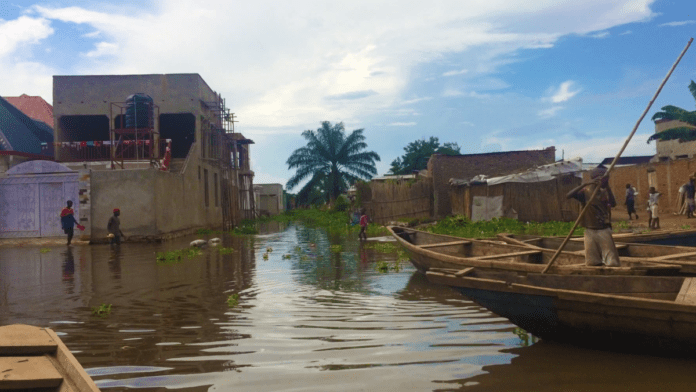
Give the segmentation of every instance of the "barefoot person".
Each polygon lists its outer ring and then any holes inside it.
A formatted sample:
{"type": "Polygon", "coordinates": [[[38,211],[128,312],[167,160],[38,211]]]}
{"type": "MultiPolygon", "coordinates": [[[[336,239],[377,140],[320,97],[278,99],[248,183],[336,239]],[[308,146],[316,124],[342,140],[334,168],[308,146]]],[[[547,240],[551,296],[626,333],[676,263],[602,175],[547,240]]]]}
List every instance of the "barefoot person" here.
{"type": "Polygon", "coordinates": [[[660,229],[659,220],[659,213],[658,213],[660,193],[656,191],[655,187],[649,187],[649,193],[648,208],[650,212],[649,228],[654,229],[660,229]]]}
{"type": "Polygon", "coordinates": [[[119,218],[120,214],[120,210],[117,208],[113,210],[113,216],[109,220],[107,225],[107,229],[109,233],[110,243],[113,245],[120,245],[121,241],[121,237],[125,237],[120,229],[120,220],[119,218]]]}
{"type": "Polygon", "coordinates": [[[626,190],[625,205],[626,205],[629,218],[630,221],[633,213],[635,216],[636,221],[638,217],[635,207],[635,197],[636,193],[635,188],[632,187],[630,183],[626,185],[626,190]]]}
{"type": "Polygon", "coordinates": [[[74,211],[72,207],[73,203],[70,199],[66,203],[67,207],[63,208],[60,215],[62,228],[65,234],[67,234],[67,245],[71,245],[71,241],[74,235],[74,230],[75,224],[80,230],[84,230],[84,226],[82,226],[78,223],[74,217],[74,211]]]}
{"type": "Polygon", "coordinates": [[[573,198],[581,202],[584,207],[596,188],[600,187],[598,193],[590,204],[580,223],[585,229],[584,237],[586,266],[600,266],[604,265],[614,267],[620,266],[618,252],[612,237],[612,231],[610,219],[610,208],[617,206],[614,196],[608,185],[608,177],[603,177],[607,170],[604,166],[600,165],[590,172],[591,181],[580,185],[572,190],[567,195],[568,199],[573,198]]]}
{"type": "Polygon", "coordinates": [[[366,210],[363,208],[361,211],[361,215],[359,223],[360,225],[359,239],[364,240],[368,239],[367,238],[366,231],[368,225],[369,219],[368,215],[366,214],[366,210]]]}

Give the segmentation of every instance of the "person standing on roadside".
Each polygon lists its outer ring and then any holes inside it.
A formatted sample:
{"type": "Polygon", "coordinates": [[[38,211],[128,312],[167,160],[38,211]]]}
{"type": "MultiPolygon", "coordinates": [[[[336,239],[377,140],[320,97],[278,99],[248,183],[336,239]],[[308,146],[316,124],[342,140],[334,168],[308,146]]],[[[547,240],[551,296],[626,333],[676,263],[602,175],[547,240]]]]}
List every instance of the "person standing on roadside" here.
{"type": "Polygon", "coordinates": [[[632,214],[635,214],[635,218],[637,221],[638,217],[635,207],[635,197],[636,193],[634,188],[630,184],[626,184],[626,192],[625,205],[626,205],[629,218],[630,221],[632,214]]]}
{"type": "Polygon", "coordinates": [[[694,218],[694,211],[696,207],[694,198],[696,191],[696,187],[694,183],[694,179],[692,176],[687,183],[683,186],[685,194],[687,218],[694,218]]]}
{"type": "Polygon", "coordinates": [[[580,223],[585,229],[584,239],[586,266],[601,266],[620,267],[619,256],[612,235],[612,228],[610,218],[610,208],[616,206],[615,198],[608,184],[608,176],[604,176],[608,170],[602,164],[590,172],[591,181],[580,185],[572,190],[567,195],[568,200],[572,198],[578,200],[584,208],[597,187],[599,187],[598,194],[589,204],[588,208],[580,223]]]}
{"type": "Polygon", "coordinates": [[[121,237],[125,237],[120,229],[120,221],[119,217],[120,215],[120,211],[117,207],[113,211],[113,216],[109,220],[107,225],[107,229],[109,233],[108,237],[110,238],[110,243],[113,245],[120,245],[121,241],[121,237]]]}

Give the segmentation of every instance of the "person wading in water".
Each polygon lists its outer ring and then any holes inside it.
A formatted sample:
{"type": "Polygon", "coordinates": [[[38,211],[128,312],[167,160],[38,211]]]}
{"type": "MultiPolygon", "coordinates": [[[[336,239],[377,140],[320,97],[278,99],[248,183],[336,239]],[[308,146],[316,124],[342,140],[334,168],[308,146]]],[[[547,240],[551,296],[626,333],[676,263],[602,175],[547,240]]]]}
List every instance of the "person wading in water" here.
{"type": "Polygon", "coordinates": [[[120,210],[117,208],[113,210],[113,216],[109,220],[107,225],[107,229],[109,233],[108,237],[110,238],[110,243],[113,245],[120,245],[121,241],[121,237],[125,237],[120,229],[120,220],[119,218],[120,214],[120,210]]]}
{"type": "Polygon", "coordinates": [[[73,237],[74,233],[74,226],[76,225],[80,230],[84,230],[84,226],[82,226],[78,223],[74,217],[74,211],[72,207],[73,203],[70,199],[66,202],[67,207],[63,208],[60,215],[62,228],[65,234],[67,234],[67,245],[71,245],[71,241],[73,237]]]}

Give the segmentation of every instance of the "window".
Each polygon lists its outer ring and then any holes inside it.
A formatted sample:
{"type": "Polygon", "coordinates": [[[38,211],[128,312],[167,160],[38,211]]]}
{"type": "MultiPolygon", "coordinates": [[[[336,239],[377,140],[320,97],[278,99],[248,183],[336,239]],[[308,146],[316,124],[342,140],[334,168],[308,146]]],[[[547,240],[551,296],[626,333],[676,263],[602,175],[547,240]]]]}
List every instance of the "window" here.
{"type": "Polygon", "coordinates": [[[215,207],[218,207],[219,205],[218,192],[218,174],[216,173],[214,173],[214,193],[215,207]]]}
{"type": "Polygon", "coordinates": [[[203,170],[204,174],[204,196],[205,206],[209,208],[209,196],[208,177],[208,171],[209,170],[205,169],[203,170]]]}

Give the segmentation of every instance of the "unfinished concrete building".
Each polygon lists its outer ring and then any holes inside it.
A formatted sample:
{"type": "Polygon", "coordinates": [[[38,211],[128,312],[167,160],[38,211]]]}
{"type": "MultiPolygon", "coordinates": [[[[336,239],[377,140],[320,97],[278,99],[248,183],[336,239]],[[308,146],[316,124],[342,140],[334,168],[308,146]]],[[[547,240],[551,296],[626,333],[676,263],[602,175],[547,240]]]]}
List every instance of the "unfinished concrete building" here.
{"type": "Polygon", "coordinates": [[[80,223],[88,227],[87,233],[93,241],[107,237],[106,225],[114,207],[121,209],[122,230],[126,236],[160,238],[179,233],[183,234],[199,228],[231,228],[247,215],[254,216],[253,194],[253,173],[249,168],[249,145],[254,142],[233,131],[232,115],[220,95],[213,91],[198,74],[166,74],[158,75],[54,76],[53,98],[56,160],[73,169],[82,171],[88,185],[78,190],[81,206],[80,223]],[[136,123],[128,126],[128,98],[136,94],[147,97],[148,120],[138,119],[139,107],[135,106],[136,123]],[[163,162],[167,146],[171,155],[171,162],[163,162]]]}

